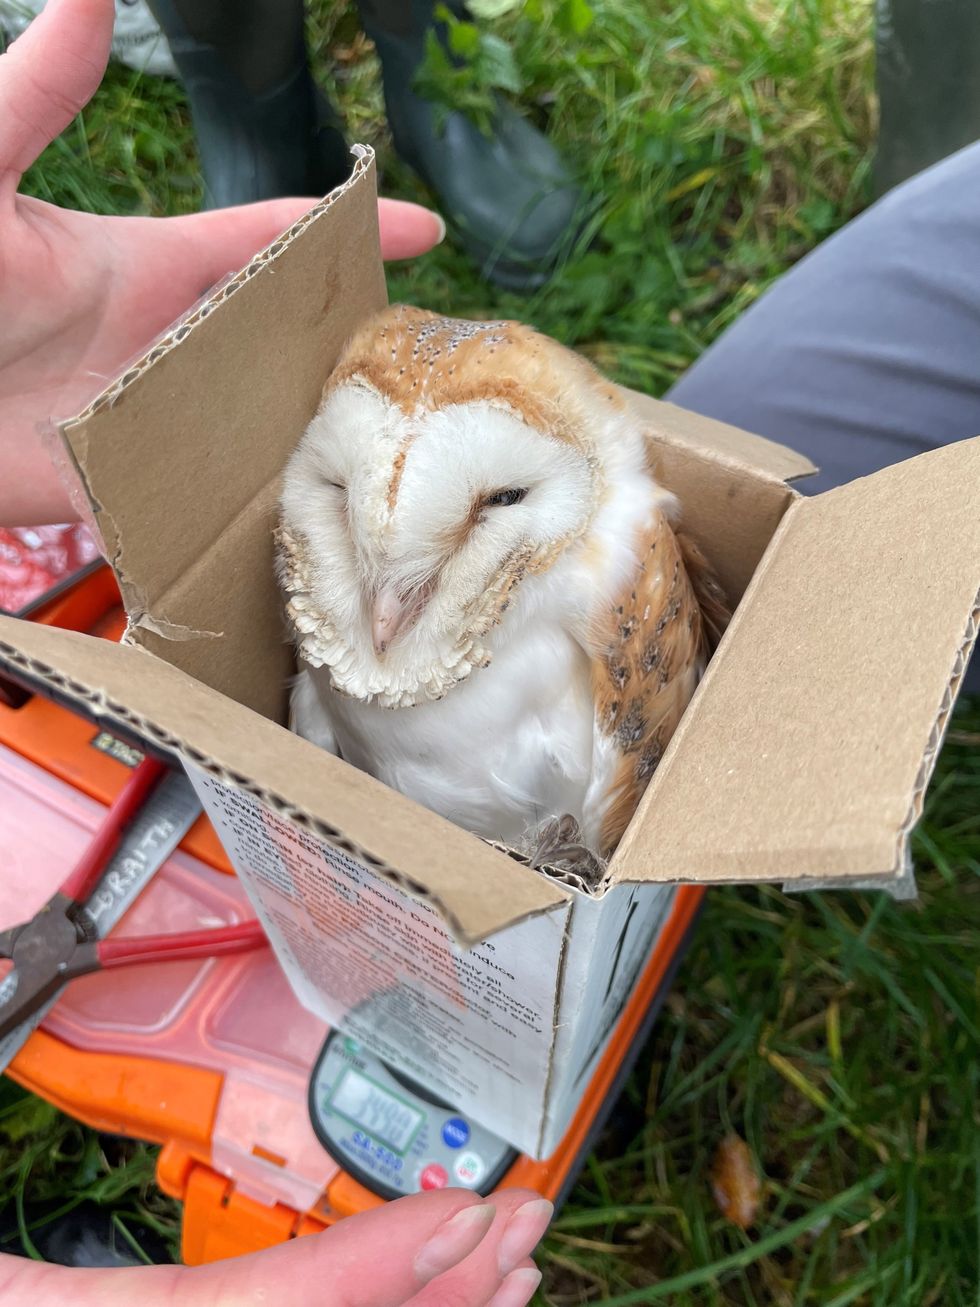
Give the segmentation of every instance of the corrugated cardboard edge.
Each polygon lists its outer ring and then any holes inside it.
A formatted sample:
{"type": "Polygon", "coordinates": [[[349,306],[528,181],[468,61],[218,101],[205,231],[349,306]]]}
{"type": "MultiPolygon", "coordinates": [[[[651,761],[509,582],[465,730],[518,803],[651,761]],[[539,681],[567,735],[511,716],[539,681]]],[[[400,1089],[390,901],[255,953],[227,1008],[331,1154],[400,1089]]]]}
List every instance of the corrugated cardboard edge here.
{"type": "Polygon", "coordinates": [[[570,904],[569,909],[566,913],[559,954],[551,1018],[551,1036],[548,1057],[548,1061],[541,1101],[541,1122],[538,1134],[534,1156],[543,1157],[546,1136],[549,1125],[549,1112],[548,1108],[555,1068],[555,1060],[560,1022],[560,1015],[572,921],[575,910],[574,904],[570,904]]]}
{"type": "Polygon", "coordinates": [[[374,152],[369,146],[356,145],[351,148],[355,161],[350,177],[313,206],[273,241],[257,253],[239,272],[224,280],[195,306],[173,324],[118,377],[108,386],[79,414],[61,424],[61,429],[66,430],[87,420],[103,408],[114,404],[125,389],[132,385],[144,371],[188,335],[222,303],[282,254],[290,242],[353,187],[375,160],[374,152]]]}
{"type": "MultiPolygon", "coordinates": [[[[221,305],[231,298],[256,276],[275,263],[291,242],[356,185],[375,162],[374,150],[364,145],[355,145],[350,149],[355,161],[349,178],[317,203],[259,252],[238,272],[226,277],[195,305],[172,324],[78,414],[59,423],[57,428],[67,465],[77,483],[72,489],[76,498],[79,486],[89,487],[84,465],[88,453],[84,425],[96,414],[115,405],[121,397],[151,367],[182,342],[221,305]],[[79,447],[73,449],[72,438],[79,447]]],[[[90,496],[89,511],[84,515],[93,526],[118,580],[129,619],[129,628],[143,627],[171,640],[188,640],[220,636],[218,632],[198,631],[154,618],[149,612],[146,597],[139,586],[126,576],[121,557],[122,545],[115,522],[103,504],[90,496]]]]}
{"type": "Polygon", "coordinates": [[[883,889],[899,902],[917,899],[917,888],[911,851],[912,833],[922,816],[927,792],[948,728],[956,698],[972,652],[980,635],[980,589],[950,675],[947,687],[925,750],[910,802],[908,814],[897,838],[895,860],[892,870],[882,876],[863,878],[815,878],[783,883],[782,889],[786,893],[845,888],[853,890],[883,889]]]}
{"type": "MultiPolygon", "coordinates": [[[[131,709],[65,674],[36,657],[26,655],[5,641],[0,640],[0,657],[11,669],[20,669],[29,682],[43,681],[57,692],[60,698],[78,706],[86,717],[109,721],[150,741],[160,749],[180,760],[185,759],[217,780],[249,794],[276,812],[336,849],[364,863],[374,873],[415,900],[434,908],[456,942],[469,948],[518,923],[569,905],[569,891],[549,884],[544,877],[536,877],[541,885],[541,905],[510,916],[488,931],[468,931],[453,909],[435,892],[383,860],[304,807],[289,800],[275,790],[262,786],[243,773],[229,768],[218,759],[190,746],[156,721],[131,709]]],[[[154,655],[136,647],[132,651],[132,657],[156,659],[154,655]]],[[[467,836],[478,843],[477,836],[467,836]]]]}

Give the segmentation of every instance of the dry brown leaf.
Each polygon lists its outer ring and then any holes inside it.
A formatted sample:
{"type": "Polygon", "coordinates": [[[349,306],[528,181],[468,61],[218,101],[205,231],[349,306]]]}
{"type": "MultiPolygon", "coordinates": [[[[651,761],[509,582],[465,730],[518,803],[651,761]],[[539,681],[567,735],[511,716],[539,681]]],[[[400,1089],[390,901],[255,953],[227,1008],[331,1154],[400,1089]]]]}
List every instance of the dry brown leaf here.
{"type": "Polygon", "coordinates": [[[743,1230],[753,1225],[758,1215],[761,1195],[761,1183],[750,1151],[746,1143],[736,1133],[730,1133],[722,1139],[716,1151],[712,1166],[711,1183],[713,1196],[722,1215],[743,1230]]]}

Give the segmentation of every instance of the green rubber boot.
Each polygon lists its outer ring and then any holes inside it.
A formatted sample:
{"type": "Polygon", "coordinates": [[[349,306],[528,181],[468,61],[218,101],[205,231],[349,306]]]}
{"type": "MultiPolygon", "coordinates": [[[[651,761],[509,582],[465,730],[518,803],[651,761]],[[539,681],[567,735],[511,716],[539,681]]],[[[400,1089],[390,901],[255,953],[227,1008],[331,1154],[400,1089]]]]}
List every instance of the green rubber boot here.
{"type": "Polygon", "coordinates": [[[875,193],[879,195],[980,137],[980,4],[975,0],[876,0],[877,85],[880,103],[880,136],[874,171],[875,193]]]}
{"type": "MultiPolygon", "coordinates": [[[[435,193],[439,207],[460,242],[489,280],[510,289],[528,291],[545,283],[579,231],[584,207],[582,194],[556,150],[544,136],[505,101],[499,98],[489,138],[461,112],[449,112],[443,125],[437,122],[436,108],[413,90],[413,78],[424,56],[426,32],[433,26],[434,0],[358,0],[363,26],[374,42],[381,61],[387,113],[396,151],[435,193]]],[[[449,7],[462,17],[466,11],[457,2],[449,7]]]]}

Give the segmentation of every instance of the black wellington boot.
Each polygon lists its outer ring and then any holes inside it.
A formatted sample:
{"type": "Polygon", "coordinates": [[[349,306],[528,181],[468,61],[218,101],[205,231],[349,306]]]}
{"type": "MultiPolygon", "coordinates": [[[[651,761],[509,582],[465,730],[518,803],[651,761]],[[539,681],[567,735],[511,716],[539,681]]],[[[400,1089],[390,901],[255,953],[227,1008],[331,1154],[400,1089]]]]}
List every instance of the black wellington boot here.
{"type": "Polygon", "coordinates": [[[217,0],[150,0],[150,5],[165,34],[189,99],[205,186],[205,208],[215,208],[286,196],[319,196],[348,178],[352,163],[339,121],[314,83],[308,67],[303,36],[302,0],[271,0],[264,4],[217,0]]]}
{"type": "Polygon", "coordinates": [[[909,177],[980,138],[980,5],[974,0],[876,0],[876,77],[880,106],[879,142],[874,167],[875,194],[880,196],[909,177]]]}
{"type": "MultiPolygon", "coordinates": [[[[426,32],[433,26],[434,0],[358,0],[363,26],[374,42],[381,61],[388,119],[397,152],[435,193],[440,209],[459,240],[487,278],[506,288],[529,291],[544,283],[577,234],[584,211],[583,196],[551,142],[505,101],[499,98],[490,138],[461,112],[449,112],[444,126],[437,122],[436,109],[413,90],[413,77],[424,56],[426,32]]],[[[466,15],[458,1],[448,6],[461,17],[466,15]]]]}

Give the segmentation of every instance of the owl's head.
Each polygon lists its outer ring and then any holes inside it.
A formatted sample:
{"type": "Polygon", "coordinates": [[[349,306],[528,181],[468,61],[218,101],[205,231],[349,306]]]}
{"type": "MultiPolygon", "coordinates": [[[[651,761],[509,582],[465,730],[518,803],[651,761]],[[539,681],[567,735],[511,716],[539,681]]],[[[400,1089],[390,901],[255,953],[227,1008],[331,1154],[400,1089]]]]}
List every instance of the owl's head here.
{"type": "Polygon", "coordinates": [[[360,331],[332,375],[319,408],[286,467],[281,503],[279,570],[300,655],[313,666],[328,666],[335,690],[394,708],[440,697],[492,657],[493,628],[509,621],[534,578],[554,568],[584,538],[600,507],[610,469],[601,436],[603,425],[623,420],[617,395],[583,359],[516,323],[454,321],[413,309],[390,308],[360,331]]]}

